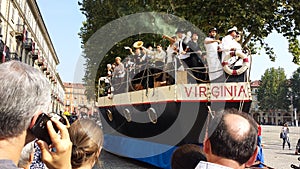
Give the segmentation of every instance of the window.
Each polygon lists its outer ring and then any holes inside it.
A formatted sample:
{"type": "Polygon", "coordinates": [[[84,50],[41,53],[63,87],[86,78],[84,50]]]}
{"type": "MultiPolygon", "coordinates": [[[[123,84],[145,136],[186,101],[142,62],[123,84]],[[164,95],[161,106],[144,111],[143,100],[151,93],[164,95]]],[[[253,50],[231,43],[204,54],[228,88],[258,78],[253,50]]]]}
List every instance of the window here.
{"type": "Polygon", "coordinates": [[[20,9],[23,10],[24,4],[23,5],[23,0],[20,0],[19,5],[20,5],[20,9]]]}
{"type": "Polygon", "coordinates": [[[12,23],[14,23],[15,11],[14,7],[12,5],[11,9],[12,13],[11,11],[11,19],[12,23]]]}
{"type": "MultiPolygon", "coordinates": [[[[31,18],[32,20],[31,16],[32,17],[30,10],[28,10],[26,15],[28,23],[31,24],[31,18]]],[[[31,25],[30,24],[30,26],[31,26],[31,25]]]]}
{"type": "Polygon", "coordinates": [[[85,98],[81,97],[81,104],[84,105],[84,99],[85,98]]]}
{"type": "Polygon", "coordinates": [[[1,10],[2,12],[1,6],[2,8],[2,0],[0,0],[0,13],[2,13],[1,10]]]}
{"type": "Polygon", "coordinates": [[[25,2],[24,9],[24,14],[26,18],[27,16],[28,6],[27,2],[25,2]]]}
{"type": "Polygon", "coordinates": [[[253,101],[257,101],[257,96],[253,96],[255,95],[251,96],[253,97],[253,101]]]}
{"type": "Polygon", "coordinates": [[[13,45],[12,38],[11,36],[9,39],[9,42],[8,47],[10,48],[10,52],[14,51],[12,48],[12,43],[13,45]]]}
{"type": "MultiPolygon", "coordinates": [[[[0,25],[0,40],[2,36],[2,25],[0,25]]],[[[0,22],[1,24],[1,20],[0,22]]]]}

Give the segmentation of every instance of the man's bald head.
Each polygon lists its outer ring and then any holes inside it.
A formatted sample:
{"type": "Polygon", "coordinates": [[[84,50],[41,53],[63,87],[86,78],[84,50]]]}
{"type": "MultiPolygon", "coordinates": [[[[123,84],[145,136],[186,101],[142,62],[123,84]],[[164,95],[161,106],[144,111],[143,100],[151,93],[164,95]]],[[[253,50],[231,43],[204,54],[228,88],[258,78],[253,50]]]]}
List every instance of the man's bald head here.
{"type": "MultiPolygon", "coordinates": [[[[215,120],[219,121],[217,127],[212,133],[209,138],[211,145],[211,149],[213,154],[221,157],[234,160],[242,164],[246,163],[250,159],[254,152],[256,148],[257,138],[257,127],[256,123],[250,115],[246,113],[240,112],[235,109],[229,109],[224,111],[222,115],[220,120],[215,119],[209,123],[217,122],[215,120]]],[[[214,117],[217,118],[219,117],[214,117]]]]}
{"type": "Polygon", "coordinates": [[[231,137],[236,140],[238,141],[242,141],[249,133],[250,129],[250,124],[248,121],[248,120],[241,116],[236,114],[225,114],[224,117],[224,121],[226,126],[228,130],[227,130],[231,137]]]}

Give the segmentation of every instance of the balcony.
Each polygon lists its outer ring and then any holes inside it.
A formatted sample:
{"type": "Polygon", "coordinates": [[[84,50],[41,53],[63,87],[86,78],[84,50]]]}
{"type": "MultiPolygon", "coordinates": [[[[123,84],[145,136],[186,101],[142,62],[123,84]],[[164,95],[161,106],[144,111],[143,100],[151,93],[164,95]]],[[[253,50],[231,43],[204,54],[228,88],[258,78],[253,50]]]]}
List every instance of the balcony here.
{"type": "Polygon", "coordinates": [[[49,78],[51,81],[52,76],[53,78],[53,73],[51,72],[49,72],[49,78]]]}
{"type": "Polygon", "coordinates": [[[32,59],[34,60],[38,59],[39,55],[39,49],[34,49],[33,53],[32,54],[32,59]]]}
{"type": "Polygon", "coordinates": [[[0,50],[1,54],[0,52],[1,56],[0,54],[1,58],[0,59],[2,64],[3,61],[4,62],[11,60],[10,55],[10,51],[9,47],[7,47],[4,43],[2,47],[0,50]]]}
{"type": "Polygon", "coordinates": [[[55,82],[56,80],[54,75],[53,75],[50,80],[52,81],[50,82],[55,82]]]}
{"type": "Polygon", "coordinates": [[[18,54],[15,52],[10,52],[10,59],[12,60],[16,60],[21,61],[20,55],[19,57],[18,54]]]}
{"type": "Polygon", "coordinates": [[[15,34],[15,38],[19,41],[22,41],[24,37],[24,26],[21,24],[16,24],[15,34]]]}
{"type": "Polygon", "coordinates": [[[44,57],[42,55],[38,55],[38,57],[37,62],[38,66],[42,66],[44,62],[44,57]]]}
{"type": "Polygon", "coordinates": [[[56,84],[57,83],[57,79],[55,77],[53,83],[56,84]]]}
{"type": "Polygon", "coordinates": [[[0,42],[0,53],[3,53],[4,47],[5,45],[3,41],[1,39],[0,42]]]}
{"type": "Polygon", "coordinates": [[[27,38],[25,42],[24,41],[24,46],[25,50],[30,51],[33,49],[33,40],[31,38],[27,38]]]}
{"type": "Polygon", "coordinates": [[[42,71],[47,71],[48,69],[47,64],[48,63],[44,61],[42,66],[41,67],[42,71]]]}

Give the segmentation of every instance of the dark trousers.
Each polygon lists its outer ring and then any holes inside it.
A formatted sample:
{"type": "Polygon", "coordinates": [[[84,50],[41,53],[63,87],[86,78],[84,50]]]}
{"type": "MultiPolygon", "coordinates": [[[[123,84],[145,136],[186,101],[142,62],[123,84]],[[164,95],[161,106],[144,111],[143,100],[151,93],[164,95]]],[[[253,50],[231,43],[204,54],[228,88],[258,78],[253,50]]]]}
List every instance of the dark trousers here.
{"type": "Polygon", "coordinates": [[[206,70],[203,63],[201,62],[200,58],[196,55],[189,55],[191,56],[185,59],[182,59],[182,60],[186,65],[184,66],[192,69],[189,69],[189,73],[190,73],[195,77],[192,77],[190,76],[188,81],[192,83],[196,81],[196,83],[202,83],[208,80],[208,73],[207,75],[206,70]]]}
{"type": "MultiPolygon", "coordinates": [[[[245,75],[246,77],[246,73],[247,71],[243,72],[242,74],[238,75],[230,75],[226,74],[226,80],[227,78],[226,82],[245,82],[246,78],[245,75]]],[[[236,70],[242,67],[243,66],[234,66],[234,68],[232,69],[236,70]]]]}
{"type": "Polygon", "coordinates": [[[114,94],[116,94],[123,93],[125,90],[125,79],[124,77],[120,78],[114,77],[112,79],[112,85],[114,88],[114,94]]]}
{"type": "Polygon", "coordinates": [[[290,150],[290,142],[288,137],[284,137],[286,138],[283,138],[283,150],[285,146],[285,143],[287,143],[289,147],[290,150]]]}

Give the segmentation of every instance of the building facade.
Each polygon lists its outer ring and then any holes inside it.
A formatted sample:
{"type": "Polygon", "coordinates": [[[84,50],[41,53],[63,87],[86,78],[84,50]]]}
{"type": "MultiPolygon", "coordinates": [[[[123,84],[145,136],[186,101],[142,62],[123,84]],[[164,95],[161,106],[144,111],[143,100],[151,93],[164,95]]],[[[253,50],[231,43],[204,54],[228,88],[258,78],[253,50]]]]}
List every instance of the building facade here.
{"type": "Polygon", "coordinates": [[[49,111],[56,112],[63,110],[64,87],[58,73],[57,74],[56,68],[59,63],[59,60],[44,22],[38,6],[36,0],[0,0],[0,49],[1,63],[11,60],[18,60],[30,65],[39,70],[47,77],[48,81],[51,86],[52,92],[51,96],[52,100],[52,105],[49,111]]]}
{"type": "MultiPolygon", "coordinates": [[[[257,97],[258,89],[260,85],[260,81],[258,80],[251,82],[252,96],[252,101],[251,108],[250,110],[251,114],[256,121],[261,123],[263,124],[278,125],[282,125],[282,124],[287,122],[288,123],[291,125],[293,125],[295,117],[293,115],[293,109],[289,110],[290,111],[282,110],[270,111],[266,112],[259,109],[259,103],[257,97]]],[[[297,118],[299,121],[299,117],[297,114],[297,118]]]]}
{"type": "Polygon", "coordinates": [[[94,102],[87,99],[87,97],[85,93],[85,86],[81,83],[71,83],[65,82],[63,83],[65,90],[65,100],[64,98],[65,111],[66,111],[78,114],[81,112],[87,113],[92,110],[94,106],[94,102]]]}

